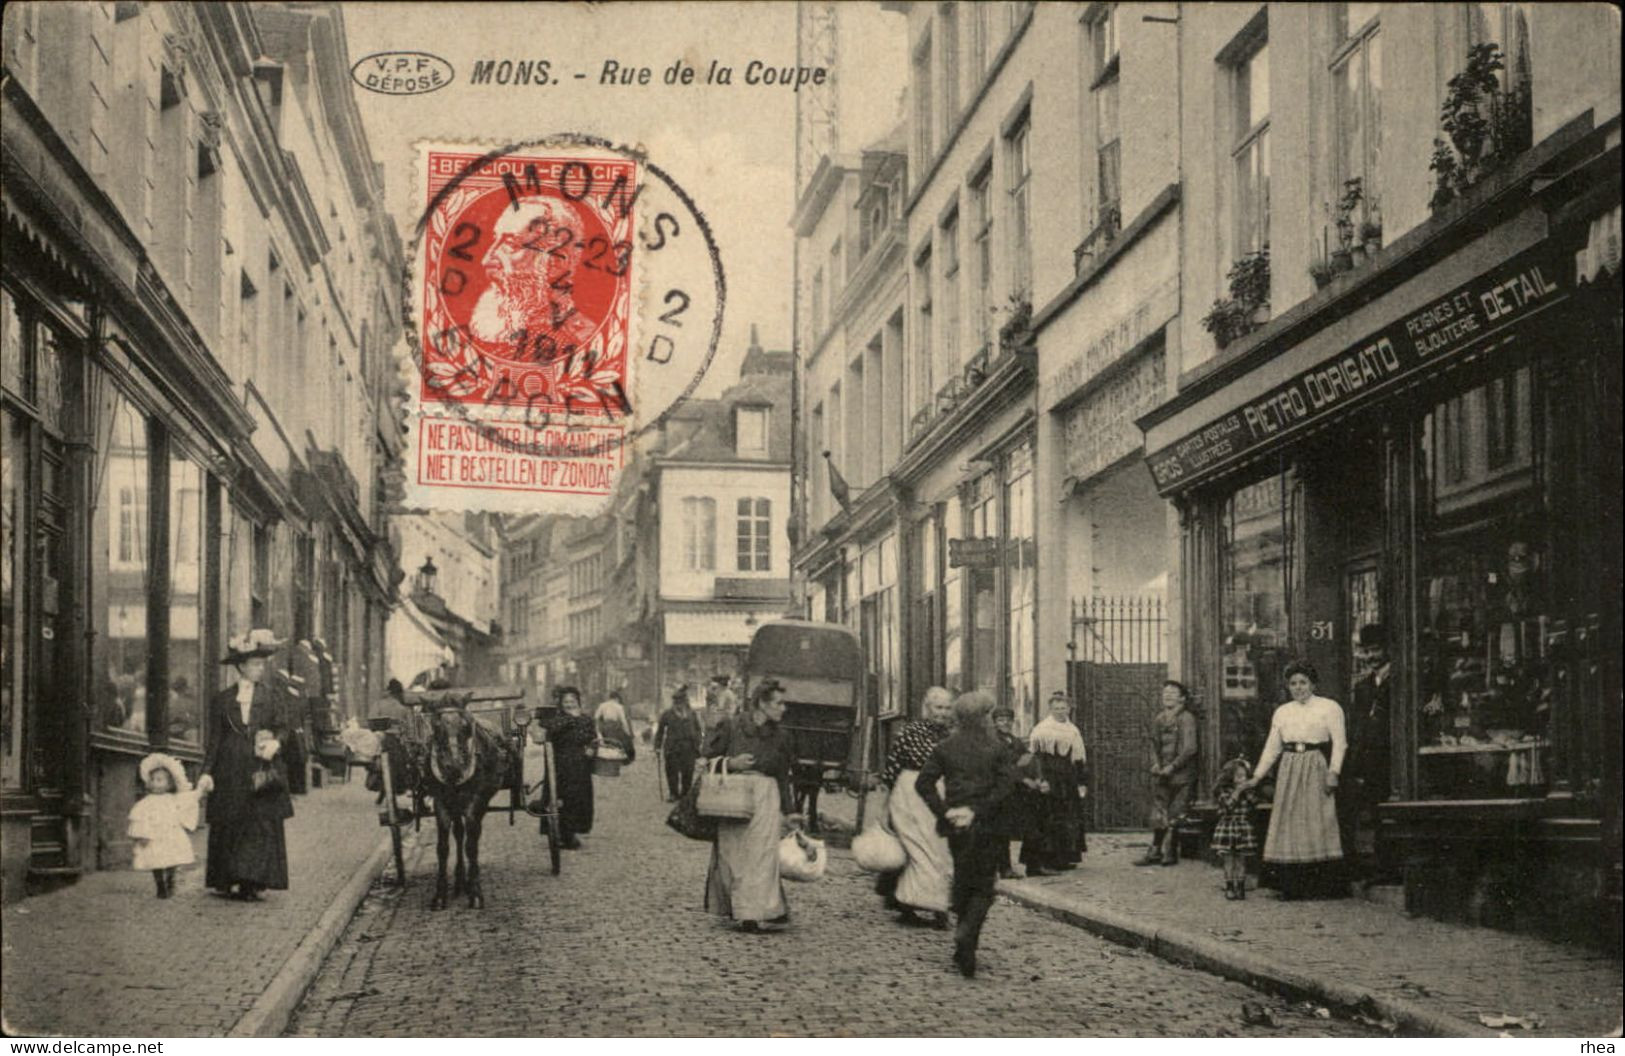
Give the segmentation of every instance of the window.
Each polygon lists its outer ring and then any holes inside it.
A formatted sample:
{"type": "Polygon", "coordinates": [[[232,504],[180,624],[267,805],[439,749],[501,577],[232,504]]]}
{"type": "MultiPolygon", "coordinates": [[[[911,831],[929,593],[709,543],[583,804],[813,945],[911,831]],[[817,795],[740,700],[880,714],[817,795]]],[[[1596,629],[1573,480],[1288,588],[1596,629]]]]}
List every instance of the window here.
{"type": "Polygon", "coordinates": [[[958,373],[959,367],[958,341],[960,320],[960,291],[959,216],[956,208],[943,222],[939,235],[941,245],[942,273],[941,299],[942,303],[942,361],[944,365],[941,376],[950,377],[958,373]]]}
{"type": "Polygon", "coordinates": [[[1006,645],[1007,671],[1005,700],[1024,724],[1037,722],[1036,657],[1036,563],[1035,508],[1031,444],[1023,444],[1012,452],[1009,459],[1005,491],[1008,528],[1004,545],[1006,578],[1006,645]]]}
{"type": "Polygon", "coordinates": [[[1423,417],[1426,510],[1420,519],[1418,645],[1420,712],[1418,783],[1422,797],[1485,798],[1526,796],[1543,792],[1552,771],[1551,738],[1552,703],[1562,695],[1567,655],[1554,645],[1571,639],[1559,598],[1547,588],[1550,562],[1545,518],[1530,513],[1542,507],[1536,492],[1535,453],[1530,440],[1533,373],[1524,366],[1437,404],[1423,417]]]}
{"type": "MultiPolygon", "coordinates": [[[[29,554],[21,529],[26,523],[26,488],[30,432],[28,420],[7,407],[0,412],[4,433],[0,441],[0,785],[13,788],[22,785],[26,690],[28,686],[29,644],[26,615],[29,554]]],[[[9,294],[5,299],[4,336],[8,383],[13,365],[13,342],[22,343],[9,294]]]]}
{"type": "Polygon", "coordinates": [[[828,278],[828,290],[829,306],[828,317],[833,324],[835,317],[835,309],[843,287],[843,266],[842,241],[838,237],[830,248],[827,274],[828,278]]]}
{"type": "Polygon", "coordinates": [[[916,259],[915,277],[918,318],[916,332],[918,345],[914,357],[916,389],[926,401],[933,400],[935,393],[935,385],[932,350],[933,346],[932,257],[931,249],[928,245],[916,259]]]}
{"type": "Polygon", "coordinates": [[[765,407],[741,407],[736,409],[736,451],[739,457],[763,458],[768,455],[768,423],[769,409],[765,407]]]}
{"type": "Polygon", "coordinates": [[[825,329],[825,280],[822,268],[815,272],[812,282],[812,340],[815,345],[823,336],[825,329]]]}
{"type": "MultiPolygon", "coordinates": [[[[972,564],[966,569],[970,595],[969,626],[969,682],[971,688],[987,690],[997,696],[999,691],[1000,664],[1002,651],[999,635],[1000,614],[997,591],[998,570],[995,564],[972,564]]],[[[972,540],[997,540],[1000,536],[999,498],[996,475],[986,471],[974,481],[968,490],[966,537],[972,540]]]]}
{"type": "Polygon", "coordinates": [[[877,542],[864,548],[859,559],[849,566],[847,579],[850,596],[859,599],[859,629],[870,674],[875,676],[878,690],[877,711],[883,716],[901,713],[902,702],[899,692],[900,624],[897,602],[897,558],[895,536],[887,535],[877,542]]]}
{"type": "Polygon", "coordinates": [[[201,467],[185,457],[171,444],[168,501],[170,580],[168,627],[169,631],[166,721],[170,741],[196,745],[201,742],[202,712],[207,673],[212,658],[203,656],[203,629],[206,625],[204,583],[205,558],[203,544],[205,530],[204,491],[206,477],[201,467]]]}
{"type": "Polygon", "coordinates": [[[1234,179],[1235,257],[1263,249],[1269,242],[1269,191],[1270,169],[1269,146],[1270,94],[1267,40],[1261,40],[1248,55],[1234,66],[1232,84],[1234,107],[1234,146],[1232,152],[1234,179]]]}
{"type": "Polygon", "coordinates": [[[974,3],[969,6],[970,19],[969,28],[969,43],[970,83],[973,88],[979,86],[987,70],[989,58],[990,37],[988,19],[988,5],[984,3],[974,3]]]}
{"type": "Polygon", "coordinates": [[[1333,195],[1342,196],[1352,180],[1359,180],[1363,199],[1361,213],[1350,218],[1356,225],[1377,219],[1380,199],[1377,180],[1380,173],[1382,73],[1378,5],[1374,3],[1335,4],[1334,38],[1338,41],[1331,66],[1335,146],[1333,195]]]}
{"type": "Polygon", "coordinates": [[[1100,225],[1119,215],[1121,191],[1120,167],[1121,163],[1119,108],[1120,77],[1119,73],[1118,4],[1112,4],[1089,26],[1094,76],[1091,93],[1093,114],[1096,182],[1095,219],[1091,227],[1100,225]]]}
{"type": "Polygon", "coordinates": [[[689,496],[681,500],[681,518],[684,564],[687,571],[712,571],[715,567],[715,529],[716,503],[713,498],[689,496]]]}
{"type": "MultiPolygon", "coordinates": [[[[963,675],[965,662],[963,589],[961,569],[945,561],[942,583],[943,599],[943,685],[954,693],[961,693],[966,687],[963,675]]],[[[946,536],[950,539],[963,537],[965,526],[960,499],[956,493],[945,502],[943,516],[946,536]]]]}
{"type": "Polygon", "coordinates": [[[1012,293],[1020,297],[1029,296],[1031,291],[1031,263],[1030,224],[1031,212],[1030,115],[1023,115],[1006,138],[1009,215],[1011,223],[1010,249],[1012,272],[1012,293]]]}
{"type": "Polygon", "coordinates": [[[101,525],[102,567],[105,577],[101,593],[105,601],[105,679],[102,706],[102,726],[144,734],[147,730],[148,667],[149,537],[148,497],[149,471],[148,421],[145,415],[109,383],[98,411],[98,433],[104,438],[97,452],[97,477],[101,482],[98,515],[101,525]]]}
{"type": "Polygon", "coordinates": [[[929,166],[934,150],[933,131],[932,39],[928,29],[913,54],[914,134],[914,146],[915,150],[914,171],[924,173],[929,166]]]}
{"type": "Polygon", "coordinates": [[[942,3],[939,8],[939,18],[942,55],[941,76],[944,101],[942,117],[943,128],[942,139],[945,143],[951,135],[960,112],[958,7],[956,3],[942,3]]]}
{"type": "Polygon", "coordinates": [[[1443,73],[1448,78],[1465,66],[1468,49],[1475,45],[1494,44],[1502,56],[1503,68],[1497,75],[1502,95],[1495,103],[1491,119],[1492,142],[1486,147],[1505,158],[1527,149],[1532,143],[1532,121],[1530,39],[1526,4],[1498,2],[1459,5],[1465,21],[1465,32],[1456,34],[1461,41],[1461,59],[1443,73]]]}
{"type": "Polygon", "coordinates": [[[740,498],[737,503],[737,570],[747,572],[765,572],[771,570],[771,501],[766,498],[740,498]]]}
{"type": "Polygon", "coordinates": [[[990,345],[991,315],[991,296],[993,253],[992,247],[991,166],[982,169],[970,182],[971,226],[973,243],[972,260],[973,267],[971,308],[975,322],[974,331],[978,352],[990,345]]]}
{"type": "Polygon", "coordinates": [[[1265,742],[1275,706],[1287,697],[1280,672],[1292,654],[1288,607],[1288,580],[1291,513],[1295,507],[1291,474],[1280,474],[1238,488],[1222,506],[1220,530],[1221,592],[1221,705],[1224,711],[1217,728],[1225,734],[1224,757],[1243,755],[1254,759],[1265,742]]]}

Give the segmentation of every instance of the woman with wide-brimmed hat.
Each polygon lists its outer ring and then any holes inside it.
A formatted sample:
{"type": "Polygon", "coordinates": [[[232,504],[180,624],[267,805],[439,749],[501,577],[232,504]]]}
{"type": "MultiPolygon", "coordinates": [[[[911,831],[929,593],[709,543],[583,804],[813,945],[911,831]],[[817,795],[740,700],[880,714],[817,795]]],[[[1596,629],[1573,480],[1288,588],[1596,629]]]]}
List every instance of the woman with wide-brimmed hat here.
{"type": "Polygon", "coordinates": [[[285,890],[288,886],[288,865],[283,822],[293,814],[282,747],[288,740],[287,720],[264,681],[269,659],[281,646],[269,630],[257,629],[233,639],[222,662],[235,674],[230,684],[211,699],[207,720],[207,746],[199,790],[208,795],[207,814],[209,824],[205,884],[238,900],[258,901],[265,889],[285,890]],[[262,734],[260,749],[256,753],[256,736],[262,734]]]}

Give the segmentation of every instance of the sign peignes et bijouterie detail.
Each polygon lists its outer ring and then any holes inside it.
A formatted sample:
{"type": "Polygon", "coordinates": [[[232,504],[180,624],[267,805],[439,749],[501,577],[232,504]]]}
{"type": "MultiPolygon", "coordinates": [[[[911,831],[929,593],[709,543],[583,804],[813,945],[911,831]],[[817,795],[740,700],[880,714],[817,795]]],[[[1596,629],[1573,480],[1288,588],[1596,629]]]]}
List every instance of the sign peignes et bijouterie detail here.
{"type": "Polygon", "coordinates": [[[1561,256],[1548,242],[1524,252],[1298,374],[1267,392],[1146,457],[1157,488],[1162,495],[1185,488],[1243,459],[1260,446],[1285,439],[1325,419],[1367,403],[1426,371],[1433,371],[1495,335],[1532,318],[1561,302],[1571,293],[1566,278],[1560,278],[1561,256]]]}

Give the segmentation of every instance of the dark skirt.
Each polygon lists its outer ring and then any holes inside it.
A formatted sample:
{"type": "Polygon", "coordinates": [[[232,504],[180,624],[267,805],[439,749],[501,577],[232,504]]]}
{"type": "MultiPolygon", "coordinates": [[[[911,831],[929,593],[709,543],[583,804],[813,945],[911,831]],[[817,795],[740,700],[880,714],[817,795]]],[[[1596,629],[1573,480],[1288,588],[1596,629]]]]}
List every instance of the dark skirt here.
{"type": "Polygon", "coordinates": [[[572,759],[567,762],[557,756],[556,780],[560,801],[560,824],[566,835],[583,835],[591,832],[594,824],[594,790],[590,760],[583,755],[579,760],[572,759]]]}
{"type": "Polygon", "coordinates": [[[283,822],[279,819],[248,817],[209,826],[206,866],[206,886],[221,890],[229,889],[233,884],[249,884],[263,888],[284,890],[288,888],[288,860],[283,822]]]}

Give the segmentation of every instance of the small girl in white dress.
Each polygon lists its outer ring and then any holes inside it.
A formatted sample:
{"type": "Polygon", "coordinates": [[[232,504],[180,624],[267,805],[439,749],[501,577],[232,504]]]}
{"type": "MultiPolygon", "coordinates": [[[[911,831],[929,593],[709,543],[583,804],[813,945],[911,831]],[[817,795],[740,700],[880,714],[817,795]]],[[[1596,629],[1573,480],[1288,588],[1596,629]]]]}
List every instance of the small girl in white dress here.
{"type": "Polygon", "coordinates": [[[139,772],[148,794],[136,802],[129,814],[128,834],[134,841],[133,868],[153,872],[157,898],[166,899],[173,895],[177,867],[191,864],[196,860],[188,833],[198,828],[198,793],[193,790],[180,762],[165,753],[151,753],[139,763],[139,772]]]}

